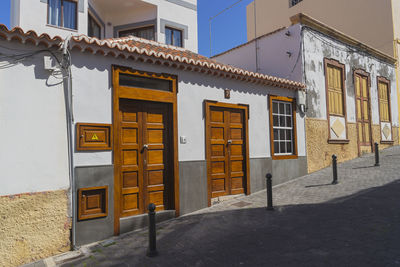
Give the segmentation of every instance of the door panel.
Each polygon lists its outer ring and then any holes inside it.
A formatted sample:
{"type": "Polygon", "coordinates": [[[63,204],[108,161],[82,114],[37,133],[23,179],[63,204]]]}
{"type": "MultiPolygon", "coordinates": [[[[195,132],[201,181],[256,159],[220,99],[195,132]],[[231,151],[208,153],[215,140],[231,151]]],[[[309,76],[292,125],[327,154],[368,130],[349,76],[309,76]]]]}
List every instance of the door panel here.
{"type": "Polygon", "coordinates": [[[169,163],[164,160],[168,157],[170,140],[169,135],[168,105],[149,102],[120,99],[120,120],[119,124],[120,130],[120,137],[119,146],[115,152],[120,154],[120,159],[116,166],[119,170],[121,191],[120,200],[121,204],[120,217],[130,216],[145,213],[149,203],[154,203],[158,211],[167,208],[168,204],[167,188],[166,183],[169,173],[169,163]]]}
{"type": "Polygon", "coordinates": [[[371,130],[370,109],[370,103],[368,83],[368,77],[360,76],[356,74],[355,76],[356,106],[357,112],[356,110],[357,117],[358,139],[359,153],[364,152],[372,152],[371,130]]]}
{"type": "Polygon", "coordinates": [[[244,127],[243,116],[243,111],[234,109],[215,107],[210,107],[209,126],[208,130],[210,138],[209,144],[210,156],[210,164],[211,196],[212,198],[225,195],[244,193],[245,173],[244,127]]]}

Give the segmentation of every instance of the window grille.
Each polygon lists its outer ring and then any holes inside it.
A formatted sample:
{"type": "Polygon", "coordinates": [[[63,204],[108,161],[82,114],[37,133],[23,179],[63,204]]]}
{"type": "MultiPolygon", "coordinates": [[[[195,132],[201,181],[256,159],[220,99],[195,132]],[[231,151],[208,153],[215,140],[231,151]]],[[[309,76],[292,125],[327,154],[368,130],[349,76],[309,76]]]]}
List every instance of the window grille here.
{"type": "Polygon", "coordinates": [[[296,5],[303,0],[291,0],[289,1],[290,7],[291,7],[296,5]]]}

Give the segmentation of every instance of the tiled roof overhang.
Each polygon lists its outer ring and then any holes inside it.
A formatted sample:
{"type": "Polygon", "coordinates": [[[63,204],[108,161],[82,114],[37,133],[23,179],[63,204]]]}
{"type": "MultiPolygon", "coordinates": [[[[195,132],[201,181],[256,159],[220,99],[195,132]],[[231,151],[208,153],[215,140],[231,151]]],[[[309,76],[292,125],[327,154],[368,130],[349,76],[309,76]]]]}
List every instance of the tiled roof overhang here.
{"type": "MultiPolygon", "coordinates": [[[[194,71],[210,75],[234,79],[258,84],[262,84],[280,88],[284,88],[294,90],[305,90],[306,86],[301,83],[289,80],[250,71],[224,64],[182,48],[162,44],[135,37],[129,37],[101,40],[83,35],[71,37],[70,46],[72,49],[76,49],[82,52],[86,52],[119,58],[136,60],[148,63],[162,65],[190,71],[194,71]]],[[[35,31],[28,31],[25,33],[21,28],[17,27],[10,30],[4,25],[0,25],[0,37],[10,41],[17,41],[21,43],[31,43],[37,46],[42,45],[48,48],[53,47],[61,48],[62,42],[64,41],[61,37],[57,36],[53,38],[46,34],[37,35],[35,31]]]]}

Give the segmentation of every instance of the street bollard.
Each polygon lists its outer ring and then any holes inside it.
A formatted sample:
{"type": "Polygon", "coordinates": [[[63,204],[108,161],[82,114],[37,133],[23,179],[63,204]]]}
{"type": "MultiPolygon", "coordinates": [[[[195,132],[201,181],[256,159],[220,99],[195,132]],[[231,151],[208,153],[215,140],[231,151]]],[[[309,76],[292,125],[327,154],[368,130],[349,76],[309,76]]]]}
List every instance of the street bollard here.
{"type": "Polygon", "coordinates": [[[158,253],[156,249],[156,228],[155,211],[156,207],[155,204],[151,203],[150,203],[148,207],[149,227],[149,245],[147,253],[148,258],[149,257],[153,257],[158,255],[158,253]]]}
{"type": "Polygon", "coordinates": [[[338,184],[337,169],[337,157],[336,155],[332,155],[332,163],[333,175],[333,179],[332,184],[338,184]]]}
{"type": "Polygon", "coordinates": [[[374,146],[375,144],[375,166],[380,166],[379,159],[379,146],[377,142],[375,142],[374,146]]]}
{"type": "Polygon", "coordinates": [[[267,210],[274,210],[273,205],[272,188],[272,176],[269,172],[266,176],[267,198],[267,210]]]}

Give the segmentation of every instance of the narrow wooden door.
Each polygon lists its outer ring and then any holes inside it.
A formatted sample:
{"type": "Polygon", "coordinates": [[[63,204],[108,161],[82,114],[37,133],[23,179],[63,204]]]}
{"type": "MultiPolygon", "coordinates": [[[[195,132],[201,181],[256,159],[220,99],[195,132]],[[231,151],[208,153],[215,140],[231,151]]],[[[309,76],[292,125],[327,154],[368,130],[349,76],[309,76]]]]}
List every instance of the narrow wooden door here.
{"type": "Polygon", "coordinates": [[[169,127],[169,112],[168,105],[164,104],[140,101],[135,101],[124,99],[120,99],[119,120],[119,139],[118,146],[115,150],[116,155],[115,164],[119,178],[120,205],[120,217],[130,216],[145,213],[150,202],[156,204],[156,210],[162,210],[168,207],[168,187],[170,172],[168,157],[170,141],[169,127]]]}
{"type": "Polygon", "coordinates": [[[372,152],[371,130],[370,103],[368,81],[368,77],[361,76],[356,74],[355,76],[356,102],[357,118],[358,140],[359,154],[372,152]]]}
{"type": "Polygon", "coordinates": [[[218,107],[210,107],[208,123],[209,139],[208,143],[210,152],[209,165],[210,163],[209,171],[210,189],[212,198],[225,195],[245,193],[245,159],[246,161],[245,150],[244,115],[242,110],[238,110],[218,107]]]}

